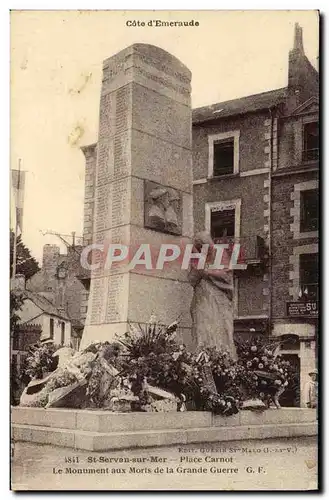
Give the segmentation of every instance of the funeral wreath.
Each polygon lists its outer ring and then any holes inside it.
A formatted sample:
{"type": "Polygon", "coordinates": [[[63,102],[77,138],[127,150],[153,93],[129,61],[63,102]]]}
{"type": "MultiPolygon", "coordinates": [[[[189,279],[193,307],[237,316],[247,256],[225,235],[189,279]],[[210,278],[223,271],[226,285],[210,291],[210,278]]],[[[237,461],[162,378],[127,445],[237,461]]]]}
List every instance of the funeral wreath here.
{"type": "Polygon", "coordinates": [[[111,411],[135,411],[154,412],[196,410],[204,410],[225,416],[235,414],[248,400],[258,400],[265,407],[273,403],[279,408],[279,397],[292,382],[294,373],[289,363],[281,358],[277,344],[270,344],[259,338],[237,342],[238,359],[234,361],[226,350],[205,346],[192,354],[178,339],[178,322],[163,326],[152,317],[146,325],[130,325],[129,331],[110,342],[94,342],[78,353],[67,347],[59,347],[52,344],[40,344],[34,347],[27,359],[26,372],[30,380],[21,397],[20,404],[24,406],[55,407],[102,408],[111,411]]]}

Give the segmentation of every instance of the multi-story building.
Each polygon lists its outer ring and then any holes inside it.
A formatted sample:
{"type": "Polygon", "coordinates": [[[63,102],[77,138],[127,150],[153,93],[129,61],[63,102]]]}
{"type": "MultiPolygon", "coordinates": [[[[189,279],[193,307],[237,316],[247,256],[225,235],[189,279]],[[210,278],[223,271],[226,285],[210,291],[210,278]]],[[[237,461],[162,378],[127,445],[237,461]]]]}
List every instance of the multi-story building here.
{"type": "Polygon", "coordinates": [[[194,231],[206,229],[210,231],[214,239],[221,241],[229,239],[240,242],[247,269],[235,272],[235,336],[239,337],[253,333],[266,335],[281,341],[281,354],[298,366],[300,373],[299,393],[297,397],[304,404],[302,388],[306,382],[309,370],[316,366],[318,268],[318,190],[319,144],[318,121],[318,74],[304,53],[301,27],[296,24],[293,50],[289,52],[288,83],[286,87],[193,110],[194,231]]]}
{"type": "MultiPolygon", "coordinates": [[[[295,44],[289,55],[288,95],[283,114],[278,118],[277,133],[277,156],[273,166],[269,196],[271,200],[271,281],[272,285],[271,308],[272,335],[283,340],[282,351],[290,361],[296,364],[300,372],[300,388],[304,387],[310,370],[316,367],[318,334],[318,241],[319,219],[319,93],[318,74],[308,60],[304,53],[301,27],[296,26],[295,44]]],[[[301,404],[304,404],[304,394],[301,390],[301,404]]]]}

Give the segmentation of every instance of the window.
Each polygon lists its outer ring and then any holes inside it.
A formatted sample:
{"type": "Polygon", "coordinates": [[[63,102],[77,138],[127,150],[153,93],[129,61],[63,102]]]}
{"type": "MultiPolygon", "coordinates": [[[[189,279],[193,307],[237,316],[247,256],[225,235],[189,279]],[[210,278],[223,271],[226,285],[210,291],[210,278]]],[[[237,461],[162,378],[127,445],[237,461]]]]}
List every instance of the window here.
{"type": "Polygon", "coordinates": [[[214,156],[213,175],[216,176],[225,175],[234,173],[234,139],[232,138],[223,141],[215,142],[214,145],[214,156]]]}
{"type": "MultiPolygon", "coordinates": [[[[292,198],[294,201],[293,207],[290,211],[290,215],[293,216],[293,222],[290,226],[290,229],[293,233],[293,238],[296,239],[315,238],[318,236],[319,214],[319,190],[318,192],[319,186],[318,180],[310,180],[294,184],[294,190],[292,194],[292,198]]],[[[299,253],[307,253],[306,251],[299,253]]]]}
{"type": "Polygon", "coordinates": [[[54,336],[54,319],[52,318],[50,318],[50,338],[53,338],[54,336]]]}
{"type": "Polygon", "coordinates": [[[300,232],[302,233],[316,231],[318,230],[319,214],[319,202],[318,189],[313,189],[309,190],[301,191],[300,202],[301,209],[300,220],[300,232]]]}
{"type": "Polygon", "coordinates": [[[209,177],[218,177],[226,175],[235,174],[239,173],[239,141],[240,131],[234,131],[226,132],[208,136],[209,155],[208,174],[209,177]]]}
{"type": "Polygon", "coordinates": [[[233,239],[235,235],[235,209],[227,209],[229,210],[211,211],[211,235],[214,240],[217,241],[228,238],[233,239]]]}
{"type": "Polygon", "coordinates": [[[61,322],[61,345],[64,345],[65,339],[65,322],[61,322]]]}
{"type": "Polygon", "coordinates": [[[304,124],[303,157],[303,161],[308,161],[317,160],[319,156],[319,126],[318,122],[312,122],[304,124]]]}
{"type": "Polygon", "coordinates": [[[310,254],[300,254],[300,286],[299,297],[309,300],[318,300],[318,253],[312,253],[310,254]]]}
{"type": "Polygon", "coordinates": [[[222,239],[226,238],[231,239],[240,237],[240,225],[241,203],[241,199],[237,199],[233,200],[228,200],[205,203],[205,229],[211,234],[214,239],[222,239]]]}

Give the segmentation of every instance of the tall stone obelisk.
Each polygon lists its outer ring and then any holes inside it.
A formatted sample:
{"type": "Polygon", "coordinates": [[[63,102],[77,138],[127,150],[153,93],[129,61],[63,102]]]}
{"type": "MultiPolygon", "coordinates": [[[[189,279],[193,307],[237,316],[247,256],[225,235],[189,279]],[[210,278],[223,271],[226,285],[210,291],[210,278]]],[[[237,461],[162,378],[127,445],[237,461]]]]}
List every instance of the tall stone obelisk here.
{"type": "MultiPolygon", "coordinates": [[[[99,132],[95,173],[95,198],[93,210],[92,238],[94,243],[122,243],[130,246],[130,257],[141,244],[150,244],[153,258],[162,243],[181,245],[191,238],[193,230],[192,193],[190,72],[178,59],[158,47],[144,44],[135,44],[104,61],[100,108],[99,132]]],[[[191,321],[189,312],[192,290],[187,280],[187,274],[177,263],[158,270],[140,265],[133,269],[123,265],[110,269],[101,268],[92,272],[87,316],[81,347],[85,346],[94,340],[110,340],[128,330],[128,323],[146,323],[153,313],[161,323],[168,324],[180,317],[180,330],[185,342],[189,344],[191,321]]]]}

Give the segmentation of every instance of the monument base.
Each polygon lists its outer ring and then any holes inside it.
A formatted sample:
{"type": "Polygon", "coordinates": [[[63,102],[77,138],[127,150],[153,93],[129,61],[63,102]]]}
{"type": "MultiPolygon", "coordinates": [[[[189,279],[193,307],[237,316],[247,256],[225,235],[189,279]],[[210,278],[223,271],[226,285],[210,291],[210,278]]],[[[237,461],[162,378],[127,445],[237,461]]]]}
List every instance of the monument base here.
{"type": "Polygon", "coordinates": [[[50,409],[36,408],[12,407],[12,440],[17,441],[25,441],[93,451],[108,451],[117,449],[138,448],[207,442],[220,442],[241,440],[307,436],[317,435],[316,411],[311,409],[290,408],[270,409],[260,413],[249,411],[242,411],[235,415],[228,417],[216,416],[208,412],[137,413],[115,413],[97,410],[50,409]]]}

